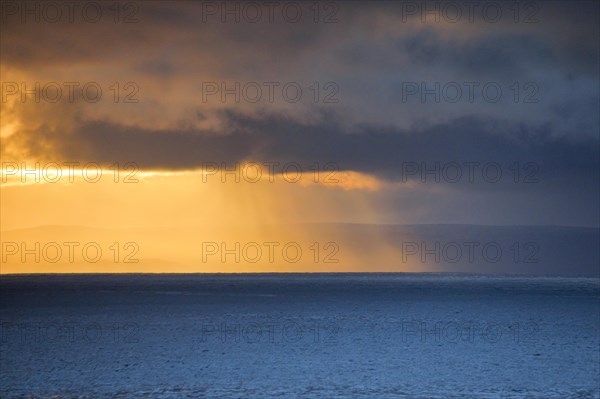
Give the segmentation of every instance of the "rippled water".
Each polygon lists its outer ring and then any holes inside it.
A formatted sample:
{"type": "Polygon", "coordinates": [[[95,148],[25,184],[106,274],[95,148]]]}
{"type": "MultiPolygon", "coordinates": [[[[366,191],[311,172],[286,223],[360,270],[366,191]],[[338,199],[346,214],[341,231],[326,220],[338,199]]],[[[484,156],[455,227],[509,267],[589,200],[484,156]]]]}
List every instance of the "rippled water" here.
{"type": "Polygon", "coordinates": [[[600,281],[596,279],[537,278],[416,274],[298,274],[290,275],[138,275],[1,277],[1,298],[0,397],[5,398],[21,397],[100,398],[350,398],[600,398],[600,281]]]}

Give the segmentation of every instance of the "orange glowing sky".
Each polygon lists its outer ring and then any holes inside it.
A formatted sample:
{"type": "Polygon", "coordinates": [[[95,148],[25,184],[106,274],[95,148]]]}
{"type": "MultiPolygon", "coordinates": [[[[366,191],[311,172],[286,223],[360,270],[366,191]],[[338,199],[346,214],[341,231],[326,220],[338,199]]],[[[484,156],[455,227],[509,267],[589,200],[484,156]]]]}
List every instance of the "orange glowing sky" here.
{"type": "Polygon", "coordinates": [[[308,7],[301,21],[224,22],[205,14],[200,2],[139,2],[133,22],[105,18],[94,24],[78,18],[56,22],[23,20],[15,10],[3,7],[0,43],[1,106],[0,119],[2,273],[56,272],[423,271],[429,266],[397,263],[398,251],[385,235],[348,232],[348,223],[371,225],[436,223],[598,225],[598,63],[593,14],[554,4],[540,11],[538,23],[516,23],[510,15],[497,23],[483,21],[451,23],[433,16],[405,15],[398,4],[358,2],[338,4],[333,21],[313,20],[308,7]],[[202,262],[202,243],[271,242],[299,242],[306,254],[299,262],[236,262],[232,257],[202,262]],[[453,83],[465,88],[465,82],[492,83],[504,89],[504,97],[498,102],[483,101],[479,91],[474,101],[431,101],[418,95],[405,100],[405,82],[453,83]],[[99,242],[105,253],[98,262],[60,260],[53,263],[50,251],[39,263],[34,255],[21,256],[21,250],[58,242],[99,242]],[[444,165],[478,163],[474,181],[444,181],[444,165]],[[498,183],[481,178],[481,164],[499,164],[504,174],[498,183]],[[126,243],[135,243],[138,262],[122,263],[126,243]],[[441,164],[442,182],[421,173],[441,164]],[[522,184],[533,163],[538,184],[522,184]],[[522,103],[531,88],[539,89],[535,102],[522,103]],[[322,261],[332,251],[337,262],[322,261]],[[222,93],[240,85],[237,94],[222,93]],[[256,102],[252,89],[262,89],[256,102]],[[118,241],[119,253],[109,248],[118,241]],[[299,89],[298,101],[289,99],[299,89]]]}

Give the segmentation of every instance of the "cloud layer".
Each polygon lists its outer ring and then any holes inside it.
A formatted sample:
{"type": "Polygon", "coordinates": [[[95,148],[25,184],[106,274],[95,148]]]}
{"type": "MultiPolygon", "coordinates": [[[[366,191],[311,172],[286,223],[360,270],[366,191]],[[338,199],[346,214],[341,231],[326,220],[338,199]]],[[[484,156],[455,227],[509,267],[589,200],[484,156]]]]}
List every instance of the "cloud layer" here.
{"type": "MultiPolygon", "coordinates": [[[[471,163],[500,165],[505,178],[497,183],[483,182],[472,184],[465,178],[444,186],[447,203],[458,203],[468,197],[478,204],[471,212],[485,216],[488,203],[496,223],[521,217],[532,223],[544,223],[543,213],[531,218],[517,206],[502,210],[507,198],[523,198],[520,203],[534,204],[550,213],[563,213],[565,217],[548,216],[547,220],[568,224],[598,225],[599,111],[599,6],[594,2],[532,2],[511,8],[507,3],[477,2],[471,18],[466,3],[457,2],[460,18],[441,2],[331,2],[313,9],[308,3],[280,3],[272,10],[257,2],[261,18],[253,23],[254,11],[241,2],[134,2],[132,8],[121,7],[118,17],[105,3],[100,20],[91,24],[77,7],[71,23],[64,8],[60,22],[50,22],[39,4],[40,22],[31,14],[20,14],[25,3],[13,2],[3,8],[0,43],[2,83],[2,160],[38,159],[100,162],[104,165],[132,162],[147,170],[190,170],[212,163],[265,162],[296,162],[302,165],[334,163],[341,170],[364,173],[391,184],[384,196],[389,203],[398,200],[397,184],[423,181],[412,169],[449,165],[471,163]],[[534,165],[536,182],[525,184],[511,182],[514,165],[534,165]],[[90,101],[80,89],[91,81],[103,89],[99,102],[90,101]],[[40,83],[41,101],[35,103],[33,94],[22,95],[22,88],[33,89],[40,83]],[[55,87],[48,83],[55,82],[63,91],[56,102],[49,101],[55,87]],[[69,99],[68,82],[79,83],[69,99]]],[[[443,203],[432,204],[428,214],[443,214],[443,203]]]]}

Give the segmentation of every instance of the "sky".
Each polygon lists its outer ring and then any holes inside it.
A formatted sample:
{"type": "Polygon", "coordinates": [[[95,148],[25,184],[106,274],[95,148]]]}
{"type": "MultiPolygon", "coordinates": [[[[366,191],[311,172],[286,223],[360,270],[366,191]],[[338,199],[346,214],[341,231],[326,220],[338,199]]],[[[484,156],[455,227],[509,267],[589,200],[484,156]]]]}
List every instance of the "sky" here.
{"type": "MultiPolygon", "coordinates": [[[[150,229],[202,232],[202,242],[216,242],[235,232],[258,242],[271,233],[278,240],[298,234],[309,240],[315,229],[298,223],[544,225],[599,227],[599,124],[599,4],[593,1],[495,2],[232,2],[153,1],[135,2],[2,2],[0,49],[1,99],[0,124],[2,173],[0,227],[4,233],[30,229],[39,235],[41,226],[88,228],[138,232],[129,240],[143,242],[150,229]],[[213,236],[209,233],[214,226],[236,226],[213,236]],[[267,234],[264,225],[280,226],[267,234]]],[[[154,239],[146,247],[163,249],[154,259],[166,259],[174,249],[154,239]]],[[[176,250],[183,253],[202,244],[197,240],[176,250]]],[[[46,231],[39,239],[42,247],[56,231],[46,231]]],[[[364,270],[353,252],[352,270],[364,270]]],[[[375,252],[385,258],[387,250],[378,246],[375,252]]],[[[16,267],[10,270],[40,270],[16,267]]]]}

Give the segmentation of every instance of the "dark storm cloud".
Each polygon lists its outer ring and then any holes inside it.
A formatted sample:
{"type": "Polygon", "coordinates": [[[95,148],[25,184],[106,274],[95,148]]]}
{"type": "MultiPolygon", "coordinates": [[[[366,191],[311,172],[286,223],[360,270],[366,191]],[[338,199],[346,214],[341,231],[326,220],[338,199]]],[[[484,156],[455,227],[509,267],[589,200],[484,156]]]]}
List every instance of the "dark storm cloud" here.
{"type": "MultiPolygon", "coordinates": [[[[598,2],[534,2],[539,8],[534,24],[515,23],[509,10],[499,22],[420,23],[420,16],[403,17],[404,2],[340,2],[336,24],[314,23],[309,16],[298,23],[286,23],[279,18],[275,23],[220,23],[217,17],[204,22],[201,2],[139,2],[138,23],[20,23],[13,17],[2,23],[0,45],[2,74],[18,69],[35,80],[60,76],[66,81],[71,70],[88,79],[95,71],[108,81],[116,71],[126,79],[139,81],[141,119],[120,108],[99,117],[91,106],[79,108],[74,125],[58,129],[46,121],[47,114],[39,110],[21,115],[26,122],[37,116],[45,121],[25,127],[2,142],[17,144],[26,154],[105,163],[136,162],[141,168],[184,169],[199,167],[206,162],[272,161],[310,163],[335,162],[341,169],[360,171],[398,182],[404,162],[498,162],[505,167],[514,161],[539,164],[541,182],[530,189],[568,201],[564,193],[582,195],[582,212],[590,212],[598,203],[599,6],[598,2]],[[341,86],[339,105],[326,107],[316,104],[265,108],[242,104],[232,112],[231,104],[198,104],[200,81],[205,80],[271,81],[336,81],[341,86]],[[400,103],[403,81],[432,81],[499,81],[507,88],[514,83],[532,81],[539,85],[539,104],[460,104],[400,103]],[[196,122],[210,122],[215,118],[221,122],[203,130],[196,122]]],[[[462,189],[487,191],[516,190],[502,185],[461,185],[462,189]]],[[[21,110],[10,111],[19,117],[21,110]]]]}
{"type": "MultiPolygon", "coordinates": [[[[316,161],[322,164],[329,162],[335,163],[343,170],[352,170],[373,174],[393,181],[402,178],[402,165],[410,162],[427,164],[457,162],[498,163],[505,167],[516,162],[533,162],[540,166],[540,179],[550,181],[571,178],[575,180],[598,181],[599,151],[597,139],[573,140],[563,137],[553,137],[551,126],[515,126],[497,121],[474,118],[463,118],[419,131],[403,131],[393,127],[363,126],[357,131],[347,132],[330,116],[325,116],[322,123],[315,125],[305,125],[277,115],[264,115],[260,117],[250,117],[231,111],[222,114],[226,134],[207,131],[178,131],[150,130],[98,121],[83,121],[67,134],[42,128],[30,136],[44,137],[63,158],[111,164],[116,161],[137,163],[140,167],[152,169],[186,169],[202,167],[204,163],[226,163],[231,166],[237,162],[247,161],[266,162],[297,162],[307,165],[316,161]]],[[[31,142],[32,156],[42,156],[43,147],[37,147],[37,154],[31,142]]],[[[407,176],[414,180],[417,176],[407,176]]]]}
{"type": "MultiPolygon", "coordinates": [[[[96,23],[88,23],[77,17],[73,23],[66,22],[66,16],[58,23],[21,23],[19,15],[6,15],[1,25],[3,62],[33,69],[40,63],[66,63],[80,61],[114,62],[152,54],[152,50],[166,46],[183,47],[188,50],[213,51],[217,54],[234,53],[247,48],[264,56],[275,55],[282,63],[314,48],[335,52],[340,46],[357,43],[393,52],[399,50],[406,51],[416,62],[453,64],[453,57],[457,65],[476,68],[501,68],[513,66],[518,62],[556,62],[567,55],[569,64],[592,72],[598,60],[598,42],[590,39],[598,34],[598,4],[592,1],[574,2],[527,2],[539,5],[535,23],[517,24],[513,21],[512,6],[503,5],[503,17],[493,23],[477,17],[471,24],[465,19],[455,23],[420,23],[420,14],[404,16],[407,3],[417,4],[419,8],[439,6],[440,2],[337,2],[336,24],[313,23],[308,5],[302,6],[306,17],[295,23],[286,23],[280,17],[270,24],[266,16],[257,23],[220,23],[219,15],[205,17],[202,2],[150,2],[131,2],[138,5],[134,23],[115,23],[111,20],[113,3],[98,2],[103,8],[105,17],[96,23]],[[457,38],[468,35],[466,42],[462,43],[457,38]],[[234,51],[230,45],[238,46],[234,51]]],[[[368,48],[353,47],[357,54],[368,54],[368,48]]],[[[495,2],[474,2],[482,9],[486,3],[499,4],[495,2]]]]}
{"type": "MultiPolygon", "coordinates": [[[[323,33],[327,33],[324,26],[307,23],[267,23],[265,18],[262,23],[221,23],[217,14],[204,22],[201,2],[147,1],[148,2],[129,2],[137,5],[136,22],[116,23],[112,20],[114,3],[105,2],[93,2],[102,6],[104,17],[94,23],[87,22],[79,16],[70,24],[64,17],[59,23],[41,22],[36,23],[31,15],[29,23],[21,23],[20,15],[8,15],[1,25],[3,62],[32,70],[50,64],[67,64],[86,61],[116,63],[124,63],[132,59],[144,59],[155,54],[159,50],[173,50],[181,56],[194,56],[193,52],[234,55],[245,47],[261,56],[267,56],[270,51],[282,56],[296,56],[299,50],[323,39],[323,33]],[[181,53],[181,51],[190,51],[193,53],[181,53]]],[[[29,1],[34,4],[40,1],[29,1]]]]}
{"type": "MultiPolygon", "coordinates": [[[[303,3],[306,16],[297,23],[287,23],[278,16],[273,24],[265,17],[258,23],[221,23],[218,15],[206,16],[205,2],[132,2],[138,6],[134,23],[115,23],[108,17],[95,24],[78,19],[73,23],[21,23],[17,15],[3,15],[1,48],[3,72],[18,69],[53,81],[57,75],[63,78],[75,67],[85,71],[78,75],[93,80],[95,69],[102,78],[116,70],[128,80],[138,80],[148,103],[162,100],[175,103],[162,88],[177,87],[174,94],[183,99],[181,85],[197,88],[204,77],[212,80],[267,81],[312,80],[335,81],[340,84],[345,115],[349,123],[399,127],[405,129],[416,124],[435,125],[433,114],[450,123],[457,118],[479,115],[480,109],[464,105],[439,107],[431,112],[429,104],[397,110],[404,81],[450,82],[489,81],[503,83],[506,93],[513,83],[531,81],[538,85],[542,103],[539,107],[515,110],[500,103],[485,110],[496,113],[490,117],[512,119],[515,125],[526,123],[537,125],[544,119],[558,126],[561,135],[595,135],[598,124],[595,112],[588,112],[598,101],[598,4],[594,2],[529,2],[522,4],[520,18],[524,18],[529,5],[535,5],[535,18],[533,23],[515,23],[513,3],[475,2],[479,11],[490,4],[501,4],[504,16],[494,23],[477,16],[471,24],[466,18],[456,23],[422,21],[419,13],[407,13],[407,6],[428,9],[446,6],[440,2],[339,2],[335,24],[313,23],[308,5],[303,3]],[[152,85],[160,88],[151,94],[152,85]]],[[[100,3],[106,16],[112,16],[109,3],[100,3]]],[[[221,2],[208,3],[222,7],[221,2]]],[[[177,104],[173,107],[193,106],[177,104]]]]}
{"type": "Polygon", "coordinates": [[[549,44],[538,38],[531,37],[521,33],[500,35],[496,34],[488,35],[463,43],[451,43],[445,42],[442,34],[433,30],[425,30],[400,40],[397,44],[398,50],[409,57],[411,61],[418,65],[442,65],[449,69],[453,68],[475,77],[488,76],[522,76],[532,65],[540,67],[556,61],[558,57],[553,53],[549,44]]]}
{"type": "Polygon", "coordinates": [[[400,206],[396,211],[400,220],[413,220],[428,223],[449,222],[447,210],[452,209],[455,217],[468,223],[597,225],[600,196],[598,189],[600,148],[596,139],[578,140],[553,136],[550,126],[510,126],[497,121],[466,118],[420,131],[407,132],[390,127],[365,126],[351,133],[345,132],[330,114],[319,125],[304,125],[280,116],[248,117],[231,111],[222,115],[228,134],[188,130],[184,131],[147,130],[99,121],[89,122],[83,121],[71,132],[39,130],[26,137],[44,137],[45,147],[38,142],[29,146],[33,157],[43,157],[51,147],[62,159],[81,162],[98,162],[107,166],[132,162],[145,169],[185,170],[216,165],[230,169],[245,161],[261,163],[298,164],[307,171],[316,163],[321,166],[334,163],[337,169],[364,172],[395,184],[398,189],[382,190],[383,197],[374,200],[383,209],[400,206]],[[457,183],[442,178],[438,181],[429,172],[423,183],[421,171],[435,169],[438,163],[441,168],[452,163],[460,165],[463,176],[457,183]],[[501,168],[504,177],[497,182],[482,180],[482,168],[493,163],[501,168]],[[473,181],[469,181],[467,163],[476,163],[473,181]],[[519,183],[514,182],[513,168],[516,162],[520,167],[519,183]],[[416,167],[419,171],[411,174],[406,167],[416,167]]]}

